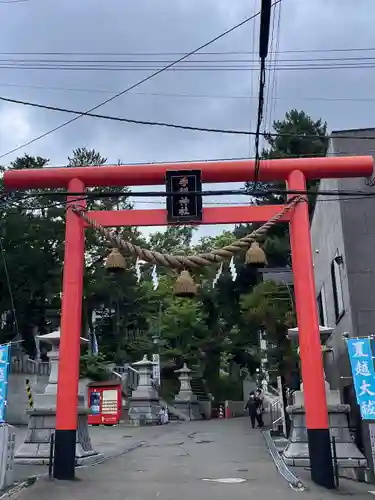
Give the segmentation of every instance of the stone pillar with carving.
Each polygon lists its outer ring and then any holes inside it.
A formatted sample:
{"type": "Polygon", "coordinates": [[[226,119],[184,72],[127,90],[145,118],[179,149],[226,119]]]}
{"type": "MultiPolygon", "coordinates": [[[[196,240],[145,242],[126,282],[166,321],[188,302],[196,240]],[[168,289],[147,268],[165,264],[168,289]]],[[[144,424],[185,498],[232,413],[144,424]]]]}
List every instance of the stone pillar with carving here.
{"type": "Polygon", "coordinates": [[[175,370],[175,373],[179,374],[180,388],[178,395],[175,397],[174,406],[179,410],[186,416],[191,420],[198,420],[202,419],[200,410],[199,403],[196,396],[192,391],[191,386],[191,376],[192,370],[189,369],[185,362],[183,366],[180,370],[175,370]]]}
{"type": "MultiPolygon", "coordinates": [[[[50,374],[47,386],[46,386],[43,394],[34,394],[34,407],[28,411],[29,418],[27,435],[24,442],[16,452],[15,459],[16,463],[25,464],[44,465],[49,463],[51,435],[54,433],[56,424],[56,402],[57,394],[58,374],[60,331],[58,330],[48,334],[37,336],[40,341],[51,344],[52,348],[48,355],[50,362],[50,374]]],[[[92,447],[88,426],[88,415],[90,411],[84,404],[84,396],[78,396],[77,405],[77,412],[78,422],[76,436],[76,460],[78,465],[85,464],[97,459],[99,455],[92,447]]],[[[81,344],[88,343],[87,339],[81,338],[81,344]]]]}
{"type": "Polygon", "coordinates": [[[146,354],[143,359],[133,364],[133,366],[139,373],[139,383],[137,388],[133,391],[132,395],[129,399],[129,410],[128,414],[129,422],[135,426],[146,425],[155,425],[159,423],[160,402],[158,394],[152,385],[152,374],[154,363],[147,358],[146,354]]]}

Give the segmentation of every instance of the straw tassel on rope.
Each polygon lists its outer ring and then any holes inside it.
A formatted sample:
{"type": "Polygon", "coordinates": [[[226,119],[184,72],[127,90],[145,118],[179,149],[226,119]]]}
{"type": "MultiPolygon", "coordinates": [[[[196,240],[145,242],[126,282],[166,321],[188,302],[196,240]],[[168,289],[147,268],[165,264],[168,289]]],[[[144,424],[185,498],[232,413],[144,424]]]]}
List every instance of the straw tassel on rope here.
{"type": "Polygon", "coordinates": [[[174,289],[174,295],[178,297],[185,297],[192,298],[197,295],[197,286],[190,274],[188,270],[183,270],[180,274],[176,281],[174,289]]]}
{"type": "Polygon", "coordinates": [[[117,272],[122,271],[126,269],[126,262],[124,257],[120,252],[118,248],[113,248],[108,256],[106,260],[105,267],[108,271],[113,272],[117,272]]]}
{"type": "Polygon", "coordinates": [[[267,260],[266,255],[263,249],[262,249],[257,241],[253,241],[251,244],[250,248],[247,250],[245,258],[245,263],[248,265],[253,265],[259,267],[267,265],[267,260]]]}

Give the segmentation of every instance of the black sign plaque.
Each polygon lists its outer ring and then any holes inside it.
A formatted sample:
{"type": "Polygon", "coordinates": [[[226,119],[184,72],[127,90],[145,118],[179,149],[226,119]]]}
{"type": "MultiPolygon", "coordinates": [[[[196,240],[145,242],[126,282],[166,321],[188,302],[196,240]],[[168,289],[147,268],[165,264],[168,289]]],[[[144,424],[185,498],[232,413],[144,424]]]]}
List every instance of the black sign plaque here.
{"type": "Polygon", "coordinates": [[[183,223],[202,220],[202,194],[193,194],[202,191],[201,174],[200,170],[182,170],[178,171],[166,171],[166,193],[175,193],[167,198],[167,218],[168,222],[183,223]]]}

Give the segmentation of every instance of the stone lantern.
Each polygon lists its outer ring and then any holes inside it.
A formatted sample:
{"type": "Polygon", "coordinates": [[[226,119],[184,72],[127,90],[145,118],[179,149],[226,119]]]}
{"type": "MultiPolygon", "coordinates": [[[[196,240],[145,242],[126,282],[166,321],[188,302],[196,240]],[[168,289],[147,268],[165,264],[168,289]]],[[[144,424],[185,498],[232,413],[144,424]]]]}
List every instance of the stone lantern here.
{"type": "MultiPolygon", "coordinates": [[[[45,465],[49,463],[51,435],[55,432],[56,422],[56,404],[58,381],[59,347],[60,340],[60,329],[45,335],[37,336],[38,340],[48,343],[53,347],[48,354],[50,362],[50,373],[48,382],[43,393],[34,395],[34,407],[28,411],[29,416],[28,429],[24,442],[17,451],[15,455],[15,462],[23,464],[45,465]]],[[[78,418],[76,452],[76,460],[78,465],[89,462],[98,458],[98,454],[92,447],[91,440],[89,434],[87,417],[90,412],[90,410],[84,406],[84,396],[78,396],[77,405],[77,414],[78,418]]],[[[89,343],[87,339],[80,337],[81,345],[89,343]]]]}
{"type": "Polygon", "coordinates": [[[175,397],[174,406],[179,410],[186,416],[191,420],[200,420],[201,416],[198,399],[192,391],[191,386],[191,376],[192,370],[188,368],[187,364],[185,362],[183,366],[180,370],[175,370],[175,373],[179,374],[180,388],[178,395],[175,397]]]}
{"type": "Polygon", "coordinates": [[[152,377],[154,362],[150,361],[145,354],[143,359],[133,364],[133,367],[139,372],[139,383],[137,389],[133,391],[131,398],[129,398],[129,410],[128,415],[130,423],[134,425],[154,425],[159,423],[159,417],[160,407],[159,396],[152,384],[152,377]]]}

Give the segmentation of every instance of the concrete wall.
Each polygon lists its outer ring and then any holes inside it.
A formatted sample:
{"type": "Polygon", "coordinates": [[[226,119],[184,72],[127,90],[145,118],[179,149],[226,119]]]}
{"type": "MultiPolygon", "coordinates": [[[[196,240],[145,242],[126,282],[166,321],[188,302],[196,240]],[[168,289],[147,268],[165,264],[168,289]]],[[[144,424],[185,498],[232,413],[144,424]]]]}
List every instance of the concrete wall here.
{"type": "MultiPolygon", "coordinates": [[[[243,416],[247,415],[247,410],[245,410],[245,408],[246,402],[242,401],[225,401],[225,405],[226,411],[229,410],[229,418],[243,417],[243,416]]],[[[227,412],[226,415],[227,417],[227,412]]]]}
{"type": "Polygon", "coordinates": [[[28,418],[27,411],[29,408],[28,399],[26,391],[26,379],[30,380],[31,389],[33,394],[39,393],[43,392],[48,380],[48,376],[40,376],[33,374],[29,375],[25,374],[10,374],[9,378],[7,411],[6,414],[7,422],[13,425],[28,425],[28,418]]]}
{"type": "MultiPolygon", "coordinates": [[[[29,408],[28,398],[26,392],[26,379],[30,380],[31,389],[33,395],[43,393],[48,381],[48,376],[44,376],[20,374],[11,374],[9,378],[8,404],[7,407],[7,422],[12,425],[28,425],[28,418],[27,411],[29,408]]],[[[85,406],[88,407],[88,389],[87,385],[92,381],[89,379],[81,379],[79,382],[79,394],[84,396],[85,406]]]]}
{"type": "MultiPolygon", "coordinates": [[[[360,196],[356,198],[343,195],[338,198],[321,194],[318,199],[311,227],[311,234],[314,262],[314,269],[317,295],[324,284],[327,325],[335,329],[327,344],[334,352],[325,354],[325,364],[328,380],[333,388],[348,389],[352,384],[346,345],[342,337],[342,332],[347,332],[351,336],[364,336],[375,333],[375,260],[374,256],[375,244],[375,197],[360,196]],[[337,250],[343,258],[343,262],[340,266],[342,281],[345,313],[336,323],[334,310],[333,289],[330,268],[331,262],[337,250]]],[[[370,155],[374,157],[375,149],[375,129],[365,129],[333,132],[328,154],[337,156],[360,155],[370,155]],[[356,138],[356,136],[371,137],[365,140],[356,138]]],[[[375,188],[368,185],[369,181],[362,178],[353,179],[323,180],[320,185],[320,190],[357,191],[375,194],[375,188]]]]}
{"type": "MultiPolygon", "coordinates": [[[[324,305],[326,313],[326,325],[335,329],[326,345],[334,350],[325,354],[325,367],[327,380],[333,389],[342,389],[344,384],[351,380],[339,378],[350,375],[345,342],[342,336],[343,332],[353,332],[353,326],[347,267],[346,249],[344,243],[342,216],[340,204],[337,198],[323,195],[319,195],[317,201],[311,226],[311,234],[316,290],[316,296],[324,289],[324,305]],[[344,264],[340,268],[341,273],[344,309],[343,315],[337,320],[335,316],[333,284],[331,274],[331,264],[337,252],[343,256],[344,264]],[[335,369],[340,365],[340,370],[335,369]]],[[[322,180],[320,187],[321,191],[328,190],[338,190],[338,180],[322,180]]]]}

